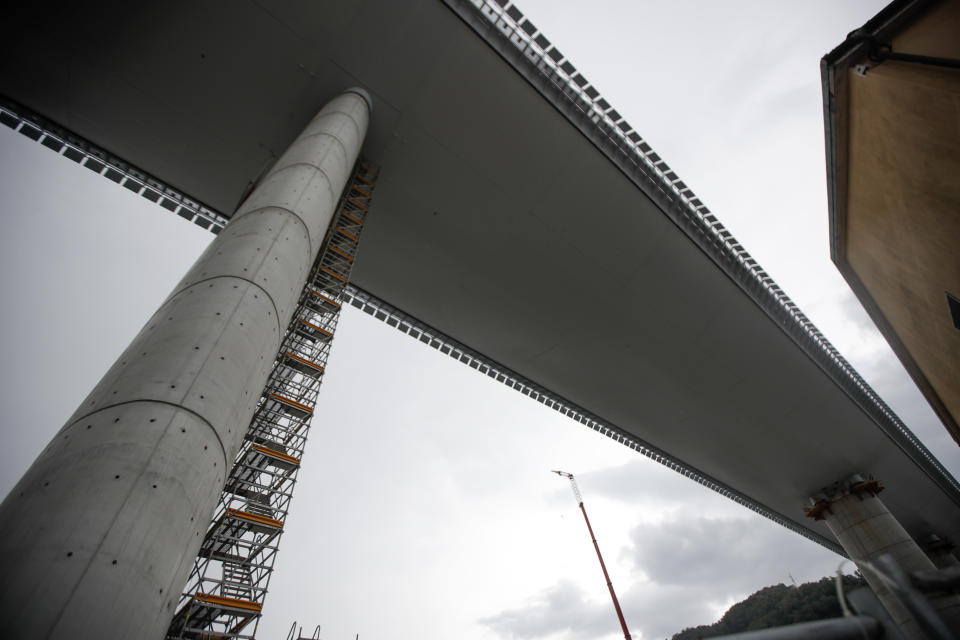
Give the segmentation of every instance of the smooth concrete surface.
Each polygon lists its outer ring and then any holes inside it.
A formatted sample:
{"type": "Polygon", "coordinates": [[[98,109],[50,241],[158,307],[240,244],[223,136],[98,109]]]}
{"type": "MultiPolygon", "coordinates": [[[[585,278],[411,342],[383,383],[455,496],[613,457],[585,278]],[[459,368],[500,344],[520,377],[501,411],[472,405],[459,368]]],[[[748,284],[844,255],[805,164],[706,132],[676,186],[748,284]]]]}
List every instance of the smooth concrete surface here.
{"type": "Polygon", "coordinates": [[[827,525],[805,518],[800,505],[825,482],[860,468],[885,479],[884,500],[911,534],[919,537],[933,531],[960,541],[960,510],[955,495],[942,490],[697,244],[673,223],[653,198],[440,0],[325,2],[298,0],[270,5],[207,0],[194,3],[118,3],[10,7],[0,28],[0,91],[223,212],[232,211],[251,180],[290,143],[324,98],[356,83],[367,88],[375,105],[363,154],[383,168],[353,283],[575,404],[741,492],[812,532],[829,536],[827,525]]]}
{"type": "Polygon", "coordinates": [[[0,506],[0,610],[6,635],[17,638],[135,638],[158,639],[163,636],[219,497],[227,468],[235,457],[305,280],[361,146],[368,123],[370,105],[359,92],[346,92],[330,101],[311,122],[255,190],[0,506]]]}
{"type": "MultiPolygon", "coordinates": [[[[831,499],[830,509],[824,513],[827,524],[851,559],[855,562],[858,568],[908,640],[922,640],[927,637],[921,630],[912,614],[891,591],[882,578],[872,568],[871,561],[884,554],[890,555],[905,572],[934,571],[934,564],[916,542],[890,512],[879,497],[865,492],[854,494],[845,491],[831,499]]],[[[930,599],[932,603],[946,623],[956,632],[960,632],[960,599],[954,597],[930,599]]]]}

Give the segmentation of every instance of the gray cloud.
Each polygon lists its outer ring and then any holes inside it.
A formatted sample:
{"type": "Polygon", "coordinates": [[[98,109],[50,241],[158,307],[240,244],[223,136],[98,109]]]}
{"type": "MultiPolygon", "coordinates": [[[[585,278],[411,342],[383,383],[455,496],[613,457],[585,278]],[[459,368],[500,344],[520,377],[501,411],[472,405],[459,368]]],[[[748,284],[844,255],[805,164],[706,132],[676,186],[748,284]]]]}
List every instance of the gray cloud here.
{"type": "Polygon", "coordinates": [[[671,502],[681,499],[686,500],[703,493],[698,485],[662,465],[651,463],[648,459],[639,458],[624,464],[585,473],[578,476],[578,482],[589,489],[591,497],[598,496],[619,500],[635,505],[641,500],[653,500],[671,502]]]}
{"type": "MultiPolygon", "coordinates": [[[[757,518],[685,517],[658,523],[639,523],[632,529],[629,544],[620,550],[619,558],[633,568],[634,582],[617,586],[621,605],[630,629],[648,638],[667,637],[687,627],[714,622],[730,604],[765,586],[778,583],[789,583],[792,575],[798,583],[817,579],[833,572],[843,559],[813,543],[797,544],[797,535],[757,518]]],[[[504,638],[523,640],[549,637],[556,634],[573,639],[617,635],[617,622],[612,606],[601,587],[598,571],[596,592],[586,593],[573,583],[561,581],[544,590],[521,605],[482,619],[480,623],[504,638]]],[[[638,473],[625,465],[597,473],[611,478],[638,473]]]]}
{"type": "MultiPolygon", "coordinates": [[[[588,504],[599,498],[615,500],[637,510],[655,510],[659,512],[664,509],[674,512],[680,510],[697,513],[707,510],[714,515],[747,514],[743,508],[711,491],[705,491],[702,486],[663,465],[639,456],[623,464],[577,474],[577,480],[588,504]]],[[[551,501],[570,501],[569,489],[551,494],[551,501]]]]}
{"type": "Polygon", "coordinates": [[[812,543],[808,545],[792,545],[785,551],[785,542],[795,542],[796,535],[769,524],[752,519],[708,518],[688,518],[656,524],[640,523],[631,532],[631,545],[622,551],[637,569],[659,584],[684,586],[707,585],[719,598],[753,589],[778,575],[785,583],[789,573],[799,574],[799,569],[813,565],[821,566],[819,575],[827,574],[841,561],[834,554],[812,543]]]}
{"type": "MultiPolygon", "coordinates": [[[[710,592],[709,586],[699,585],[693,588],[646,583],[625,591],[620,599],[626,620],[632,631],[639,630],[645,638],[667,638],[687,627],[713,622],[717,619],[714,604],[723,601],[710,592]]],[[[608,606],[608,615],[612,618],[614,614],[612,606],[608,606]]]]}
{"type": "Polygon", "coordinates": [[[686,517],[660,523],[640,523],[631,532],[630,545],[621,551],[621,557],[631,563],[637,572],[645,575],[648,581],[635,583],[624,594],[622,601],[627,620],[642,629],[645,638],[668,636],[687,627],[714,622],[731,603],[741,600],[762,587],[780,583],[789,583],[792,575],[798,583],[817,579],[833,572],[843,559],[811,542],[798,544],[797,535],[757,518],[724,518],[686,517]]]}
{"type": "MultiPolygon", "coordinates": [[[[532,640],[560,635],[570,640],[620,637],[619,625],[612,604],[601,586],[598,570],[594,600],[589,600],[583,590],[571,582],[563,581],[543,591],[520,606],[480,620],[480,624],[495,632],[499,637],[517,640],[532,640]]],[[[618,597],[627,623],[632,635],[645,638],[665,638],[685,628],[716,621],[718,608],[726,603],[726,598],[718,593],[708,584],[671,585],[652,582],[641,582],[620,591],[618,597]]]]}
{"type": "Polygon", "coordinates": [[[520,640],[540,638],[557,633],[567,632],[570,639],[597,638],[617,629],[612,612],[607,616],[607,607],[587,600],[583,589],[569,581],[561,581],[536,595],[519,607],[503,611],[493,616],[482,618],[479,622],[505,638],[514,638],[520,640]],[[615,624],[611,629],[611,618],[615,624]]]}

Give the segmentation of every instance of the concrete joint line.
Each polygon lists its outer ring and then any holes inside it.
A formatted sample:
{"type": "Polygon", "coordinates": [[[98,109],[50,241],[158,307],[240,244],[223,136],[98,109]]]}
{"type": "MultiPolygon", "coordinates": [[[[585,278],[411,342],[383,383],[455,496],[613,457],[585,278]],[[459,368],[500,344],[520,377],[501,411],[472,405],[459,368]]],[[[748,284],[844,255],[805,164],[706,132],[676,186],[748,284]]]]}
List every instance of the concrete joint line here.
{"type": "MultiPolygon", "coordinates": [[[[336,112],[337,115],[342,115],[345,120],[351,124],[356,135],[362,140],[365,138],[365,134],[358,123],[351,114],[348,114],[340,112],[336,112]]],[[[304,133],[310,130],[318,120],[313,120],[306,128],[304,133]]],[[[317,134],[311,133],[304,135],[303,133],[297,140],[311,137],[317,134]]],[[[343,129],[343,120],[341,120],[341,125],[338,130],[338,131],[343,129]]],[[[330,135],[335,135],[333,134],[325,131],[330,135]]],[[[321,134],[325,132],[317,132],[321,134]]],[[[332,114],[324,114],[327,115],[334,115],[332,114]]]]}
{"type": "Polygon", "coordinates": [[[271,303],[281,336],[283,334],[277,307],[271,295],[260,285],[246,277],[230,274],[222,274],[201,279],[196,281],[172,294],[166,302],[168,302],[180,294],[189,290],[201,284],[214,280],[231,278],[240,280],[249,283],[261,291],[271,303]]]}
{"type": "MultiPolygon", "coordinates": [[[[308,140],[319,137],[325,136],[335,140],[340,147],[344,152],[344,157],[349,157],[349,153],[344,142],[338,137],[332,133],[325,131],[318,131],[320,132],[302,135],[297,142],[304,140],[308,140]]],[[[287,166],[295,166],[293,165],[284,165],[284,169],[287,166]]],[[[354,123],[355,127],[356,123],[354,123]]]]}
{"type": "MultiPolygon", "coordinates": [[[[264,206],[246,211],[235,216],[232,220],[236,220],[249,215],[270,209],[280,210],[295,219],[301,224],[306,235],[306,239],[308,244],[308,251],[312,261],[314,253],[309,227],[305,221],[298,215],[287,207],[276,205],[264,205],[264,206]]],[[[238,276],[230,276],[233,277],[240,277],[238,276]]]]}
{"type": "Polygon", "coordinates": [[[113,408],[131,404],[144,403],[153,403],[171,406],[190,414],[197,418],[206,425],[213,433],[221,448],[222,457],[228,465],[225,446],[216,430],[208,420],[193,410],[185,406],[168,401],[148,398],[141,398],[111,404],[92,411],[79,417],[59,432],[60,433],[67,432],[79,423],[98,413],[113,408]]]}
{"type": "Polygon", "coordinates": [[[317,173],[323,175],[327,182],[328,186],[331,187],[330,191],[332,194],[332,182],[330,178],[324,170],[318,166],[308,161],[297,161],[285,165],[269,175],[271,176],[279,174],[289,169],[297,167],[308,167],[312,169],[317,173]]]}
{"type": "MultiPolygon", "coordinates": [[[[98,542],[83,570],[78,576],[71,589],[69,601],[73,601],[76,593],[90,569],[94,561],[99,554],[106,539],[112,530],[136,486],[136,481],[130,485],[128,490],[124,496],[121,508],[116,511],[111,519],[110,524],[104,531],[103,535],[98,542]]],[[[89,413],[86,417],[113,407],[136,403],[151,402],[173,406],[195,416],[212,431],[221,447],[222,458],[226,461],[226,453],[218,434],[211,424],[197,413],[185,407],[164,401],[150,400],[133,400],[112,405],[100,409],[94,412],[89,413]]],[[[59,612],[51,627],[51,636],[56,636],[58,628],[67,608],[63,607],[59,612]]],[[[153,447],[151,453],[151,460],[162,438],[162,434],[153,447]]],[[[169,421],[164,428],[164,436],[170,428],[171,423],[169,421]]],[[[84,418],[81,418],[71,423],[70,429],[84,418]]],[[[137,475],[136,480],[141,480],[143,472],[137,475]]]]}
{"type": "Polygon", "coordinates": [[[308,128],[315,123],[334,116],[341,116],[352,121],[355,121],[355,115],[354,113],[337,109],[338,110],[329,110],[319,113],[308,123],[307,128],[308,128]]]}
{"type": "MultiPolygon", "coordinates": [[[[332,190],[333,182],[324,170],[309,162],[297,161],[286,165],[271,172],[267,177],[269,178],[296,167],[308,167],[314,170],[314,175],[310,177],[312,181],[318,173],[323,176],[327,184],[329,193],[333,196],[331,204],[334,208],[334,215],[336,212],[335,208],[336,206],[337,198],[332,190]]],[[[299,215],[287,206],[279,205],[268,205],[275,208],[285,210],[299,218],[299,215]]],[[[309,228],[304,221],[305,228],[307,228],[309,233],[309,228]]],[[[311,256],[312,254],[312,246],[311,248],[311,256]]],[[[246,212],[244,215],[251,212],[246,212]]]]}
{"type": "Polygon", "coordinates": [[[326,110],[328,111],[323,111],[315,116],[308,125],[308,127],[314,123],[334,115],[341,115],[352,121],[354,118],[353,114],[345,111],[337,110],[326,110]]]}
{"type": "MultiPolygon", "coordinates": [[[[308,184],[313,182],[317,178],[317,174],[322,175],[327,186],[327,191],[330,196],[331,215],[330,220],[331,222],[336,215],[337,209],[338,195],[333,192],[332,188],[333,184],[329,177],[324,171],[317,169],[312,165],[305,163],[296,163],[292,165],[288,165],[288,167],[301,166],[308,166],[315,169],[315,173],[311,176],[308,184]]],[[[308,223],[299,216],[293,209],[286,206],[278,206],[277,208],[285,211],[299,219],[305,228],[309,229],[308,223]]],[[[310,244],[310,249],[311,265],[316,256],[313,251],[312,244],[310,244]]],[[[300,203],[303,195],[302,192],[291,206],[295,206],[300,203]]],[[[329,221],[326,226],[322,231],[322,236],[325,237],[329,225],[329,221]]]]}

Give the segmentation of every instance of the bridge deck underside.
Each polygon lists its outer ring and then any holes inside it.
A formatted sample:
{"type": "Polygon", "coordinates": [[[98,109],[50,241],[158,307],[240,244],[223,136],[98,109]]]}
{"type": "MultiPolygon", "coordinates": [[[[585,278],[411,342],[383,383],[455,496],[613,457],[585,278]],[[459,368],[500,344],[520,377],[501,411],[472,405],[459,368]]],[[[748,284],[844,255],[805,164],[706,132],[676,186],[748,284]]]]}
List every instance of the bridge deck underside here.
{"type": "Polygon", "coordinates": [[[790,338],[621,171],[444,4],[438,1],[322,3],[294,0],[264,10],[257,3],[109,3],[42,10],[35,5],[3,22],[0,91],[228,215],[246,188],[329,97],[352,85],[364,86],[374,97],[374,116],[364,154],[383,167],[374,208],[354,274],[354,283],[471,347],[817,533],[830,537],[827,527],[803,517],[803,500],[822,486],[856,471],[876,474],[888,486],[883,499],[915,536],[933,531],[960,539],[958,508],[790,338]]]}

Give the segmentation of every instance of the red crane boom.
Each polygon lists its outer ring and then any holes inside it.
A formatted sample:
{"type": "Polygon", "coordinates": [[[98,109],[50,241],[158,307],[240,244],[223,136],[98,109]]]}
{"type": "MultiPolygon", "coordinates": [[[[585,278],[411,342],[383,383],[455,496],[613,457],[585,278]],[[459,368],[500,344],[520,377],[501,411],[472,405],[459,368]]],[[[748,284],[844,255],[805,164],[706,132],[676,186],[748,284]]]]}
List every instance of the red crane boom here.
{"type": "Polygon", "coordinates": [[[554,470],[553,472],[569,480],[580,509],[583,515],[601,567],[620,624],[624,635],[625,640],[632,640],[628,629],[620,606],[604,562],[595,536],[585,509],[582,497],[573,475],[567,472],[554,470]]]}

